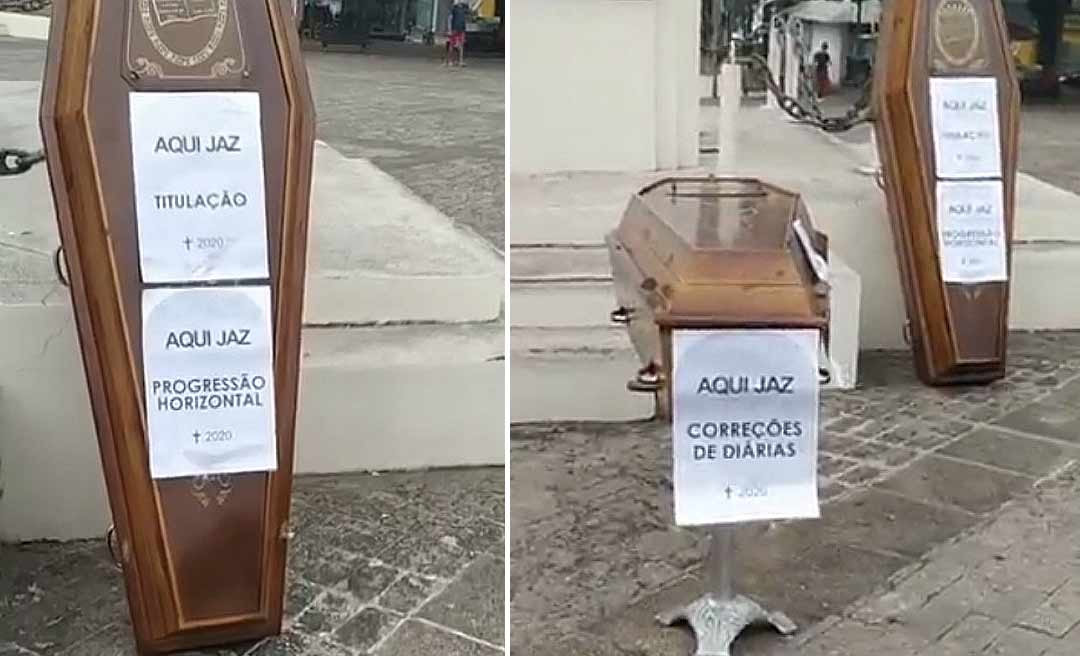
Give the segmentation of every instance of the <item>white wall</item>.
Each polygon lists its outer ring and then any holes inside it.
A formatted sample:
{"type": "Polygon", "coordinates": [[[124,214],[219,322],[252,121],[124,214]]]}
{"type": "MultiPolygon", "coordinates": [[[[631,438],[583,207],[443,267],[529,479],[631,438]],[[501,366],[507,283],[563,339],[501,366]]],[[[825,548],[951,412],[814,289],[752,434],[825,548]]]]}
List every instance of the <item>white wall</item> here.
{"type": "Polygon", "coordinates": [[[541,173],[572,170],[636,171],[697,165],[698,46],[700,13],[697,2],[686,0],[514,0],[508,16],[508,60],[509,168],[512,173],[541,173]]]}

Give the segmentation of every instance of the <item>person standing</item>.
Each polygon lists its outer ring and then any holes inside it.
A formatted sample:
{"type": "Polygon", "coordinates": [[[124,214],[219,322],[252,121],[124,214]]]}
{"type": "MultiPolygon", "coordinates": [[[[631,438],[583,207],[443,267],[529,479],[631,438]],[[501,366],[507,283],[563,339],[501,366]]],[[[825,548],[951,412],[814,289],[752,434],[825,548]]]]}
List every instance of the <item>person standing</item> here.
{"type": "Polygon", "coordinates": [[[1059,69],[1065,17],[1070,5],[1070,0],[1029,0],[1028,7],[1036,22],[1039,34],[1038,47],[1038,60],[1041,67],[1041,76],[1028,85],[1026,90],[1030,95],[1055,97],[1060,95],[1059,69]]]}
{"type": "Polygon", "coordinates": [[[449,17],[449,37],[447,59],[450,65],[454,65],[454,53],[457,52],[457,65],[464,66],[465,36],[467,27],[468,7],[464,0],[455,0],[450,10],[449,17]]]}
{"type": "Polygon", "coordinates": [[[831,57],[828,51],[828,42],[822,42],[820,50],[813,56],[815,75],[816,92],[819,98],[823,98],[827,96],[831,88],[830,68],[831,70],[831,57]]]}

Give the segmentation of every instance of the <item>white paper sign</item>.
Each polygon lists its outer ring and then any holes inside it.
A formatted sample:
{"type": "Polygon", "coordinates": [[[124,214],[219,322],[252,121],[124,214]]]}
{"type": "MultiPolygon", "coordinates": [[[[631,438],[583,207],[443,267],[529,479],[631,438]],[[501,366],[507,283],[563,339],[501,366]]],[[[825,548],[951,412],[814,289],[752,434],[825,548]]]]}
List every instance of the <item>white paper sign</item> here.
{"type": "Polygon", "coordinates": [[[675,516],[677,525],[701,525],[790,518],[817,518],[820,514],[817,489],[818,377],[819,332],[814,330],[678,330],[674,332],[673,447],[675,516]]]}
{"type": "Polygon", "coordinates": [[[132,92],[129,97],[134,179],[140,258],[143,280],[149,283],[257,279],[269,277],[263,159],[259,94],[254,92],[132,92]]]}
{"type": "Polygon", "coordinates": [[[143,294],[143,338],[145,391],[152,478],[163,478],[275,470],[276,466],[275,416],[270,291],[266,286],[145,290],[143,294]]]}
{"type": "Polygon", "coordinates": [[[1008,281],[1008,265],[1006,247],[1004,207],[1004,188],[1001,181],[939,181],[937,185],[937,224],[941,266],[944,281],[955,283],[974,283],[1008,281]]]}
{"type": "Polygon", "coordinates": [[[812,240],[801,220],[794,221],[794,228],[797,236],[816,276],[821,282],[829,282],[829,273],[828,262],[816,251],[812,240]]]}
{"type": "Polygon", "coordinates": [[[931,77],[929,87],[937,178],[993,178],[1002,176],[1002,152],[999,131],[998,94],[996,78],[951,78],[931,77]]]}

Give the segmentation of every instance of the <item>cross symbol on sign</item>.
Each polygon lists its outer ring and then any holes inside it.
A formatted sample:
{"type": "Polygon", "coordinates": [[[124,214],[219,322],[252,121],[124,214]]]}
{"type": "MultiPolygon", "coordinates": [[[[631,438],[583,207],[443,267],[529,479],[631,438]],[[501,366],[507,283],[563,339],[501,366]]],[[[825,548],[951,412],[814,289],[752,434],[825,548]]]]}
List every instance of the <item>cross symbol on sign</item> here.
{"type": "Polygon", "coordinates": [[[186,246],[188,251],[189,250],[190,250],[193,240],[189,237],[187,237],[183,242],[186,246]]]}
{"type": "Polygon", "coordinates": [[[197,430],[193,434],[196,444],[199,442],[199,439],[201,435],[197,430]]]}

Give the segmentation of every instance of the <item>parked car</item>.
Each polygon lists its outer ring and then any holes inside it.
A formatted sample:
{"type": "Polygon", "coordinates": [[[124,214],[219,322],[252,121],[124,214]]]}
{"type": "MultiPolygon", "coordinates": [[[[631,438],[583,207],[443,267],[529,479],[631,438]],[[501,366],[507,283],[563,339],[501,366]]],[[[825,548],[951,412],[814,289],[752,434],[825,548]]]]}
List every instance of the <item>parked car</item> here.
{"type": "MultiPolygon", "coordinates": [[[[1038,26],[1028,7],[1028,0],[1003,0],[1012,52],[1019,76],[1025,78],[1036,76],[1041,68],[1038,62],[1038,45],[1039,31],[1038,26]]],[[[1068,79],[1080,79],[1080,11],[1075,2],[1070,2],[1070,7],[1067,12],[1063,32],[1063,43],[1060,53],[1059,72],[1062,77],[1068,79]]]]}

